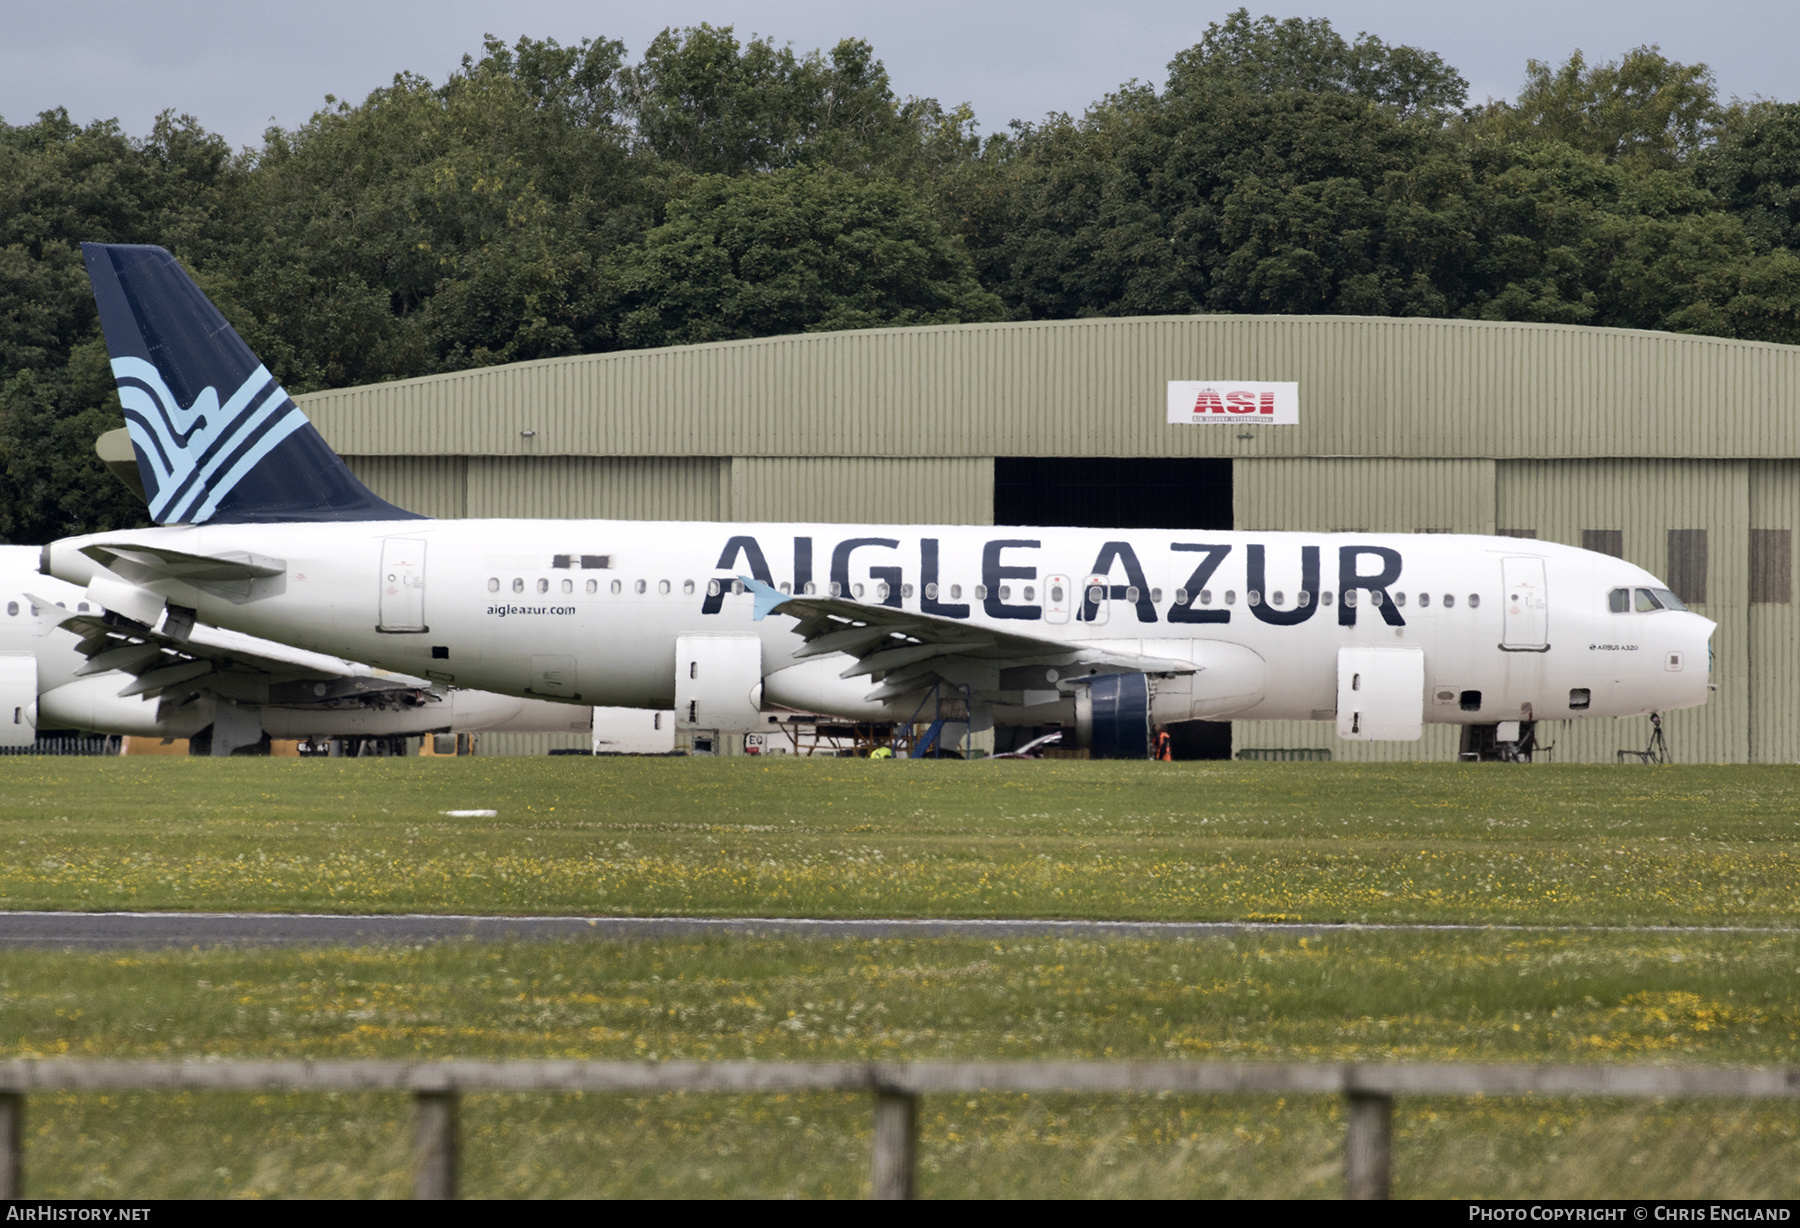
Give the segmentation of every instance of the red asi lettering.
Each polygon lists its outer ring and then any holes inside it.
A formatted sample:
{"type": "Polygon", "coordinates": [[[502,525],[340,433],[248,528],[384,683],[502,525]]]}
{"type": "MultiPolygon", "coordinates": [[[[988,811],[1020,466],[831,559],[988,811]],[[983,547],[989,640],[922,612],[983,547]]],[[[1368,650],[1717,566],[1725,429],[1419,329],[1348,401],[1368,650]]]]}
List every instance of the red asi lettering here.
{"type": "Polygon", "coordinates": [[[1259,413],[1265,415],[1273,415],[1275,411],[1275,393],[1266,391],[1260,394],[1260,406],[1259,413]]]}
{"type": "Polygon", "coordinates": [[[1215,390],[1205,390],[1200,393],[1196,401],[1193,413],[1222,413],[1226,412],[1220,396],[1215,390]]]}
{"type": "Polygon", "coordinates": [[[1257,412],[1256,394],[1248,391],[1234,391],[1226,394],[1228,412],[1235,414],[1249,414],[1257,412]]]}

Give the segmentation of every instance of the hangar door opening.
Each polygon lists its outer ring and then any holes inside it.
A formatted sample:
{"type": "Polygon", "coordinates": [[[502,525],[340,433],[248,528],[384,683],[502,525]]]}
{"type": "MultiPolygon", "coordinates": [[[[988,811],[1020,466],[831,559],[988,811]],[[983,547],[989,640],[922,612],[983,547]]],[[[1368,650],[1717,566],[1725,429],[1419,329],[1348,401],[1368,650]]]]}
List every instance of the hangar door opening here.
{"type": "Polygon", "coordinates": [[[1225,530],[1234,528],[1231,459],[1003,457],[995,459],[994,523],[998,525],[1225,530]]]}
{"type": "MultiPolygon", "coordinates": [[[[1232,462],[1228,459],[1001,457],[994,460],[994,524],[1001,525],[1217,531],[1234,528],[1232,462]]],[[[1230,722],[1192,721],[1169,726],[1172,753],[1176,759],[1230,759],[1232,751],[1230,722]]],[[[1021,744],[1050,729],[1006,731],[1021,744]]],[[[996,749],[1012,749],[1002,745],[1002,730],[996,730],[996,749]]]]}

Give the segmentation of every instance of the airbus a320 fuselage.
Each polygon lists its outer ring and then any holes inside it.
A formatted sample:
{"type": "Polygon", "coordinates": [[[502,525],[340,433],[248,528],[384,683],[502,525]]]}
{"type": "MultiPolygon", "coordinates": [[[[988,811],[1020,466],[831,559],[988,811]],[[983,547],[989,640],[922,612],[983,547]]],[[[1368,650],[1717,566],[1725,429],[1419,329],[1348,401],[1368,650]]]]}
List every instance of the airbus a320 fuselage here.
{"type": "Polygon", "coordinates": [[[1210,532],[1004,527],[425,519],[386,504],[357,481],[166,252],[156,248],[85,247],[140,470],[158,528],[67,539],[44,549],[44,571],[83,585],[109,608],[144,623],[187,618],[464,687],[585,704],[669,709],[700,727],[713,709],[810,711],[850,718],[903,720],[927,701],[960,703],[971,723],[1073,723],[1084,742],[1134,753],[1151,723],[1197,719],[1335,719],[1346,738],[1410,738],[1426,723],[1467,724],[1626,716],[1705,703],[1712,622],[1689,611],[1649,572],[1613,557],[1550,543],[1480,536],[1210,532]]]}

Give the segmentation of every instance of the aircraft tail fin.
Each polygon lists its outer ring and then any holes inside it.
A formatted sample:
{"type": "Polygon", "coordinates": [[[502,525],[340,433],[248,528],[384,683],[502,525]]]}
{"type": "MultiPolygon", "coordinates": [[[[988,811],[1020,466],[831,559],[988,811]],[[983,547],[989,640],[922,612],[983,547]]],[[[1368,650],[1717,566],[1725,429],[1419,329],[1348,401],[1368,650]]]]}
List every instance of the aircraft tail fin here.
{"type": "Polygon", "coordinates": [[[157,524],[410,519],[420,518],[379,498],[358,480],[170,253],[160,247],[84,243],[83,251],[151,517],[157,524]]]}

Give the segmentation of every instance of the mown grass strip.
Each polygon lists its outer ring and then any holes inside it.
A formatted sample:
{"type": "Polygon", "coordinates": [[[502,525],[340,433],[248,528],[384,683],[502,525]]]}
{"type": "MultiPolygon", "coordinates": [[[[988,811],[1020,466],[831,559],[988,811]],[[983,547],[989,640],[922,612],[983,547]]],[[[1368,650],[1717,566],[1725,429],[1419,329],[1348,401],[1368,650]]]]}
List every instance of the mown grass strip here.
{"type": "Polygon", "coordinates": [[[1588,924],[1792,925],[1800,922],[1800,769],[1776,766],[1643,769],[1569,766],[1039,763],[578,759],[344,760],[13,759],[0,761],[0,908],[940,917],[944,916],[1588,924]],[[454,809],[497,809],[494,819],[446,817],[454,809]]]}

